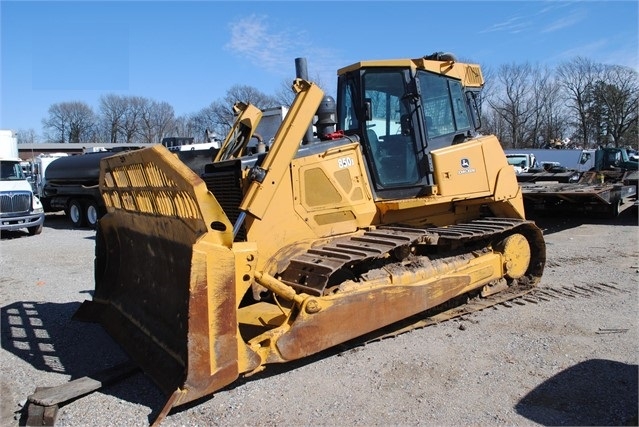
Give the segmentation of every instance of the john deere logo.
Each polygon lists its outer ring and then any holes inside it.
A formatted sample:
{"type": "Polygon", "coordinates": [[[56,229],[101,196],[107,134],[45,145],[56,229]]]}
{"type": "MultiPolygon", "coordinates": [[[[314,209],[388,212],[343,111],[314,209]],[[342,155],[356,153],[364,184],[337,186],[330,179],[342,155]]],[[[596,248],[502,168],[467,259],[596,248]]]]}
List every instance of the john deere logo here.
{"type": "Polygon", "coordinates": [[[461,168],[458,172],[459,175],[471,173],[475,173],[477,171],[473,168],[470,168],[470,163],[469,159],[463,157],[460,161],[461,168]]]}

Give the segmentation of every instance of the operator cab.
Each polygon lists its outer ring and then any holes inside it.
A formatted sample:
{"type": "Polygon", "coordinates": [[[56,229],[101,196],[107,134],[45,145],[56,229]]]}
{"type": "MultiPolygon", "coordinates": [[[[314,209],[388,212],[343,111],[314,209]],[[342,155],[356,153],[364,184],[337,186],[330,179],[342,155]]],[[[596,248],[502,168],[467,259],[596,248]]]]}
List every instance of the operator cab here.
{"type": "MultiPolygon", "coordinates": [[[[433,150],[461,142],[472,136],[479,125],[476,97],[478,90],[465,90],[457,73],[444,73],[440,68],[448,62],[423,59],[358,63],[339,71],[337,101],[337,128],[347,134],[359,134],[377,199],[388,199],[412,197],[428,194],[433,185],[432,166],[428,153],[433,150]],[[435,63],[425,68],[427,63],[435,63]]],[[[455,65],[452,60],[448,69],[452,70],[455,65]]]]}

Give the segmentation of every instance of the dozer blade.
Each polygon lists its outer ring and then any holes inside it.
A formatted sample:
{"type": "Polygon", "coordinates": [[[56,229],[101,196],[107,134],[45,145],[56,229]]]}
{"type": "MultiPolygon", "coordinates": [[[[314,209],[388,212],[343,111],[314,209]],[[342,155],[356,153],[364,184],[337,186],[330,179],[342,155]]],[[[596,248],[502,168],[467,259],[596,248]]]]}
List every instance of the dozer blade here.
{"type": "Polygon", "coordinates": [[[159,145],[105,159],[101,163],[100,187],[109,212],[100,220],[96,236],[95,291],[93,301],[86,301],[79,311],[84,315],[88,313],[104,327],[142,369],[170,397],[159,418],[163,418],[171,407],[199,398],[230,383],[238,377],[236,304],[232,242],[232,226],[219,204],[201,179],[164,147],[159,145]]]}

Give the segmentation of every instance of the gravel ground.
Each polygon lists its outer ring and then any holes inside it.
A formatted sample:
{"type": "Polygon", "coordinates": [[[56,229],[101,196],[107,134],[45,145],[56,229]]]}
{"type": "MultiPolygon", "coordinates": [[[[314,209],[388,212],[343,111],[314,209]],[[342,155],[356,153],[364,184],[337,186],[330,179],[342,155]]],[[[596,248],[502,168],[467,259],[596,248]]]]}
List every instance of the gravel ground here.
{"type": "MultiPolygon", "coordinates": [[[[615,220],[538,218],[547,240],[548,263],[540,286],[544,299],[495,308],[377,342],[339,348],[291,364],[270,366],[261,374],[241,380],[201,402],[172,410],[162,426],[262,425],[637,425],[639,239],[636,207],[631,207],[615,220]]],[[[59,385],[126,360],[125,356],[99,326],[70,319],[83,300],[92,298],[94,231],[72,230],[64,216],[48,214],[42,235],[30,237],[18,232],[3,234],[0,244],[1,345],[0,357],[2,401],[0,420],[2,426],[25,425],[24,402],[39,387],[59,385]]],[[[148,378],[139,373],[115,384],[61,406],[56,426],[143,426],[154,420],[166,399],[148,378]]]]}

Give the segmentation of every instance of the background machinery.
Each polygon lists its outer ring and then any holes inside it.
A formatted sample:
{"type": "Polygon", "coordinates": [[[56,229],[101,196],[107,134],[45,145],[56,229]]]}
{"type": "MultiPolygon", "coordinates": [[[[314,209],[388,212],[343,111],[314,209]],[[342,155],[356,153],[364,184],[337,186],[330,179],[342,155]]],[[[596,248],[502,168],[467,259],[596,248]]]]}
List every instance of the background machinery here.
{"type": "Polygon", "coordinates": [[[527,293],[539,282],[545,263],[545,244],[540,229],[525,219],[521,190],[496,137],[476,135],[479,126],[477,97],[484,82],[479,65],[459,63],[451,54],[434,54],[424,58],[359,62],[338,70],[337,100],[326,96],[318,86],[298,77],[292,86],[297,95],[267,151],[249,154],[248,146],[263,112],[249,104],[236,104],[237,121],[214,159],[199,176],[161,145],[113,155],[101,161],[100,189],[108,212],[99,221],[96,236],[95,289],[93,300],[85,302],[76,315],[98,321],[170,398],[155,422],[159,422],[171,408],[210,394],[239,378],[261,371],[268,364],[299,359],[419,314],[475,299],[489,305],[527,293]]]}
{"type": "MultiPolygon", "coordinates": [[[[639,174],[637,161],[629,158],[625,148],[603,147],[595,149],[571,150],[577,152],[578,161],[575,168],[568,168],[564,165],[539,168],[531,168],[517,174],[517,179],[522,188],[525,209],[529,216],[539,213],[562,214],[589,214],[594,213],[603,214],[614,218],[619,214],[624,204],[628,204],[632,199],[636,202],[639,174]]],[[[539,150],[537,151],[561,152],[566,150],[539,150]]]]}
{"type": "Polygon", "coordinates": [[[37,235],[42,232],[45,215],[41,201],[34,193],[31,185],[24,171],[23,162],[18,156],[18,147],[16,134],[11,130],[0,130],[0,232],[24,229],[31,235],[37,235]]]}

